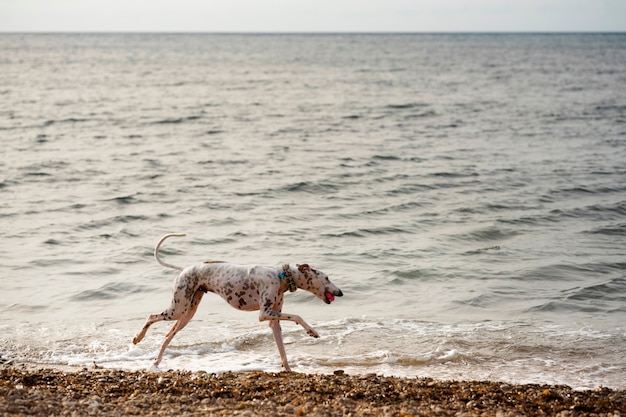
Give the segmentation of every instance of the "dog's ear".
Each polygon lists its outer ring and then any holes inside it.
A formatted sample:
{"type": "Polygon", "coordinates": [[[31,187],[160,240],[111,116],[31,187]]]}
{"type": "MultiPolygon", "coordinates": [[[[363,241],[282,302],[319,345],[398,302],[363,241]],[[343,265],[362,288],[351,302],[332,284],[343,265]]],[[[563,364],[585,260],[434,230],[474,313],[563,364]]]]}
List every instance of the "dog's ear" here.
{"type": "Polygon", "coordinates": [[[311,267],[307,264],[297,264],[297,267],[300,272],[309,271],[311,270],[311,267]]]}

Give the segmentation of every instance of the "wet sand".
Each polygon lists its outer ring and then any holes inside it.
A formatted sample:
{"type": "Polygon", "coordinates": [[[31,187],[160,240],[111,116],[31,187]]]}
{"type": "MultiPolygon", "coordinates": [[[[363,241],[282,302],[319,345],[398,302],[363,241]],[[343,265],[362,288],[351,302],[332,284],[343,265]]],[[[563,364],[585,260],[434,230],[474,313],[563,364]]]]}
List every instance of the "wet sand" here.
{"type": "Polygon", "coordinates": [[[315,375],[290,372],[274,373],[258,372],[214,374],[203,372],[167,371],[160,372],[93,369],[54,369],[5,364],[0,371],[0,416],[49,415],[71,416],[94,415],[190,416],[194,415],[213,416],[423,416],[507,416],[534,415],[583,416],[626,416],[626,391],[603,388],[587,391],[576,391],[567,386],[537,385],[521,385],[484,381],[440,381],[427,378],[404,378],[363,375],[349,376],[338,370],[334,375],[315,375]]]}

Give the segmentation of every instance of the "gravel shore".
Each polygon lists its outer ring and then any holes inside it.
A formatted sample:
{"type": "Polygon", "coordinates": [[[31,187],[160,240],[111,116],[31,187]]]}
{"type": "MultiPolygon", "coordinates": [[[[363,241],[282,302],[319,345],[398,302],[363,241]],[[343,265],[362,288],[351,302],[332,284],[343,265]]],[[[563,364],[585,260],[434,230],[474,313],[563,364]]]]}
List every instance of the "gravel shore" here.
{"type": "Polygon", "coordinates": [[[290,372],[274,373],[259,372],[214,374],[203,372],[168,371],[160,372],[87,369],[69,371],[12,366],[4,366],[0,371],[0,416],[38,415],[81,416],[85,415],[202,416],[422,416],[517,416],[523,415],[592,416],[626,416],[626,391],[603,388],[589,391],[576,391],[567,386],[535,385],[520,385],[483,381],[439,381],[427,378],[401,378],[372,375],[350,376],[338,371],[333,375],[313,375],[290,372]]]}

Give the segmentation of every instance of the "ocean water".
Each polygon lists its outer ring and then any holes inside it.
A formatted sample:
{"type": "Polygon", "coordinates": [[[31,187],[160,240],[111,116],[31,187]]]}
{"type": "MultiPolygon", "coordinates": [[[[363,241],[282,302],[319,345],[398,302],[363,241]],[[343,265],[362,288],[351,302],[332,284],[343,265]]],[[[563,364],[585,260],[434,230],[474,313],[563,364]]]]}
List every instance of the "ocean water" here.
{"type": "MultiPolygon", "coordinates": [[[[187,232],[188,238],[167,240],[162,255],[170,263],[181,265],[212,259],[249,264],[309,263],[327,273],[346,295],[328,306],[304,291],[286,295],[283,311],[301,315],[322,337],[313,340],[295,323],[282,323],[287,353],[294,371],[328,373],[341,368],[348,373],[566,384],[576,388],[626,387],[626,34],[446,34],[348,35],[86,34],[1,34],[0,39],[0,356],[3,361],[132,369],[149,369],[170,324],[156,323],[137,347],[130,343],[150,313],[160,313],[169,303],[175,271],[162,268],[151,257],[155,242],[167,232],[187,232]]],[[[193,321],[172,340],[160,369],[280,371],[280,361],[267,323],[259,323],[257,313],[235,311],[215,295],[206,295],[193,321]]]]}

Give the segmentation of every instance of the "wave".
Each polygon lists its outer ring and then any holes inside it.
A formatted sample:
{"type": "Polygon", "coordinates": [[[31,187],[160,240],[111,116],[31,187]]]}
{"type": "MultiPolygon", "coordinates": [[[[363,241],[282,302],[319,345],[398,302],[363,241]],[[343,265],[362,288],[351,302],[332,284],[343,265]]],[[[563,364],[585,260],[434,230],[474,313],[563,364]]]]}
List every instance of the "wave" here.
{"type": "Polygon", "coordinates": [[[464,252],[463,255],[477,255],[482,254],[493,251],[500,251],[501,247],[498,245],[494,245],[496,246],[492,246],[464,252]]]}
{"type": "Polygon", "coordinates": [[[510,239],[523,233],[517,230],[502,228],[494,226],[490,226],[463,233],[452,235],[453,240],[458,240],[476,242],[480,242],[501,241],[510,239]]]}
{"type": "Polygon", "coordinates": [[[88,122],[93,120],[95,119],[82,118],[72,117],[70,118],[63,119],[57,120],[51,119],[46,121],[43,123],[43,127],[48,127],[55,124],[63,124],[70,123],[68,124],[79,123],[88,122]]]}
{"type": "Polygon", "coordinates": [[[403,279],[415,279],[422,278],[426,276],[431,275],[422,269],[405,269],[403,270],[396,270],[390,273],[393,275],[403,279]]]}
{"type": "Polygon", "coordinates": [[[626,186],[600,186],[602,185],[592,186],[579,185],[572,187],[566,187],[552,190],[547,194],[543,196],[549,200],[556,197],[560,198],[567,197],[572,197],[590,195],[600,195],[618,193],[626,191],[626,186]]]}
{"type": "Polygon", "coordinates": [[[121,196],[103,200],[105,202],[114,202],[121,205],[135,204],[135,203],[139,202],[137,198],[135,197],[139,194],[135,194],[133,195],[129,195],[121,196]]]}
{"type": "Polygon", "coordinates": [[[404,184],[386,192],[386,195],[390,196],[403,195],[407,195],[416,194],[423,191],[427,191],[432,190],[438,188],[436,185],[420,183],[414,183],[410,184],[404,184]]]}
{"type": "MultiPolygon", "coordinates": [[[[566,291],[567,295],[565,299],[573,301],[586,301],[604,303],[616,302],[626,304],[626,277],[617,277],[606,282],[599,284],[583,287],[576,287],[573,289],[566,291]]],[[[626,265],[622,265],[619,269],[626,270],[626,265]]]]}
{"type": "Polygon", "coordinates": [[[594,228],[589,230],[585,231],[585,233],[595,235],[619,236],[626,236],[626,223],[621,223],[623,224],[619,224],[594,228]]]}
{"type": "Polygon", "coordinates": [[[453,362],[465,363],[472,360],[465,355],[460,354],[458,350],[441,348],[438,347],[433,350],[425,352],[421,354],[400,353],[389,350],[379,350],[357,355],[352,355],[349,353],[340,357],[318,359],[318,363],[322,366],[332,368],[348,368],[353,372],[360,373],[369,369],[383,365],[390,365],[399,367],[420,368],[432,365],[438,365],[453,362]]]}
{"type": "Polygon", "coordinates": [[[103,219],[95,220],[91,220],[90,222],[81,224],[76,227],[79,230],[91,230],[100,229],[107,226],[114,225],[125,224],[129,224],[138,222],[142,222],[151,220],[150,216],[140,215],[118,215],[112,217],[103,219]]]}
{"type": "Polygon", "coordinates": [[[606,314],[615,313],[626,310],[626,278],[622,277],[617,277],[598,284],[580,287],[575,287],[561,291],[558,296],[550,298],[538,305],[533,306],[526,311],[530,312],[571,313],[602,313],[606,314]]]}
{"type": "Polygon", "coordinates": [[[279,189],[279,191],[293,193],[303,193],[320,194],[335,193],[339,191],[341,187],[337,184],[325,182],[301,181],[293,183],[284,186],[279,189]]]}
{"type": "Polygon", "coordinates": [[[532,313],[542,312],[545,313],[558,313],[562,314],[579,313],[589,313],[587,314],[607,312],[604,308],[594,305],[582,305],[565,301],[553,300],[532,307],[526,310],[527,312],[532,313]]]}
{"type": "Polygon", "coordinates": [[[391,227],[369,228],[359,228],[355,230],[341,232],[327,233],[322,234],[322,237],[345,238],[353,237],[360,238],[371,236],[375,236],[390,235],[411,233],[413,232],[404,228],[389,226],[391,227]]]}
{"type": "Polygon", "coordinates": [[[95,289],[84,290],[72,295],[68,300],[75,302],[88,302],[104,300],[111,300],[124,298],[132,294],[147,293],[156,291],[144,285],[137,285],[126,282],[109,282],[99,288],[95,289]]]}
{"type": "MultiPolygon", "coordinates": [[[[588,327],[556,325],[550,322],[529,324],[524,322],[502,321],[463,322],[452,324],[406,319],[381,320],[374,317],[350,318],[315,323],[321,337],[313,340],[295,326],[284,326],[283,334],[292,366],[302,372],[331,373],[338,368],[354,374],[381,374],[403,376],[417,375],[445,379],[485,379],[507,381],[547,382],[554,379],[576,387],[602,385],[624,387],[619,366],[601,370],[594,356],[619,357],[622,353],[619,348],[624,342],[624,335],[618,331],[598,331],[588,327]],[[592,377],[587,371],[591,366],[598,371],[592,377]]],[[[28,340],[14,340],[11,336],[0,340],[0,347],[6,360],[81,366],[96,364],[123,369],[149,368],[168,326],[156,326],[140,345],[129,345],[130,336],[142,326],[143,320],[128,322],[108,322],[98,326],[78,326],[68,323],[35,331],[28,340]]],[[[253,368],[268,371],[280,370],[280,362],[270,330],[257,324],[241,326],[230,321],[220,324],[209,321],[196,320],[189,324],[198,331],[176,337],[165,353],[164,363],[170,369],[203,370],[210,372],[240,371],[253,368]]]]}
{"type": "Polygon", "coordinates": [[[385,108],[390,109],[397,109],[399,110],[406,109],[422,108],[430,106],[426,103],[416,102],[408,102],[410,103],[405,103],[389,104],[385,106],[385,108]]]}
{"type": "Polygon", "coordinates": [[[474,172],[448,172],[442,171],[444,172],[436,172],[428,175],[431,177],[440,178],[459,178],[478,177],[479,175],[478,173],[474,172]]]}
{"type": "MultiPolygon", "coordinates": [[[[432,110],[426,110],[426,111],[414,113],[411,113],[404,116],[405,119],[415,119],[432,117],[437,116],[437,115],[436,111],[432,110]]],[[[455,125],[449,125],[449,127],[458,127],[455,125]]]]}
{"type": "Polygon", "coordinates": [[[382,214],[409,212],[419,208],[423,207],[423,203],[416,201],[412,201],[410,202],[402,203],[384,207],[378,209],[372,210],[367,210],[359,212],[353,214],[341,215],[341,217],[346,218],[363,218],[363,216],[381,215],[382,214]]]}
{"type": "MultiPolygon", "coordinates": [[[[427,161],[427,159],[416,156],[402,156],[387,154],[376,154],[368,158],[371,160],[365,166],[378,166],[384,163],[402,162],[407,163],[419,163],[427,161]]],[[[395,176],[402,176],[406,178],[410,178],[410,176],[406,174],[395,174],[395,176]]],[[[346,162],[352,161],[352,159],[346,159],[346,162]]]]}
{"type": "Polygon", "coordinates": [[[198,120],[202,118],[202,116],[196,115],[193,116],[183,117],[168,118],[159,120],[152,123],[153,124],[159,125],[168,124],[180,124],[184,123],[188,121],[193,121],[198,120]]]}
{"type": "Polygon", "coordinates": [[[33,305],[26,304],[20,303],[15,303],[17,304],[12,304],[0,307],[0,312],[5,312],[11,314],[35,314],[43,312],[50,309],[50,305],[33,304],[33,305]]]}
{"type": "Polygon", "coordinates": [[[247,165],[251,162],[247,159],[224,159],[218,160],[212,159],[210,160],[202,160],[197,162],[197,164],[202,165],[216,165],[225,166],[229,167],[235,165],[247,165]]]}
{"type": "Polygon", "coordinates": [[[583,263],[579,264],[569,263],[562,263],[546,265],[534,268],[527,269],[517,276],[517,278],[513,277],[513,279],[530,280],[548,280],[552,282],[557,281],[571,281],[573,276],[579,279],[597,277],[604,277],[608,274],[619,274],[626,269],[626,264],[622,263],[608,263],[583,263]]]}
{"type": "MultiPolygon", "coordinates": [[[[542,225],[558,223],[570,219],[582,219],[594,221],[618,221],[623,219],[626,214],[626,202],[621,201],[613,203],[587,205],[589,206],[553,209],[549,211],[537,211],[536,214],[527,214],[519,217],[506,219],[506,218],[496,220],[501,223],[516,224],[542,225]]],[[[617,225],[607,227],[606,234],[610,234],[612,229],[620,234],[621,223],[617,225]]],[[[593,234],[593,230],[597,230],[601,235],[604,228],[601,227],[587,231],[593,234]]],[[[527,211],[535,211],[535,208],[528,208],[527,211]]]]}
{"type": "Polygon", "coordinates": [[[389,161],[401,161],[402,159],[401,157],[394,155],[375,155],[371,157],[372,160],[389,161]]]}

